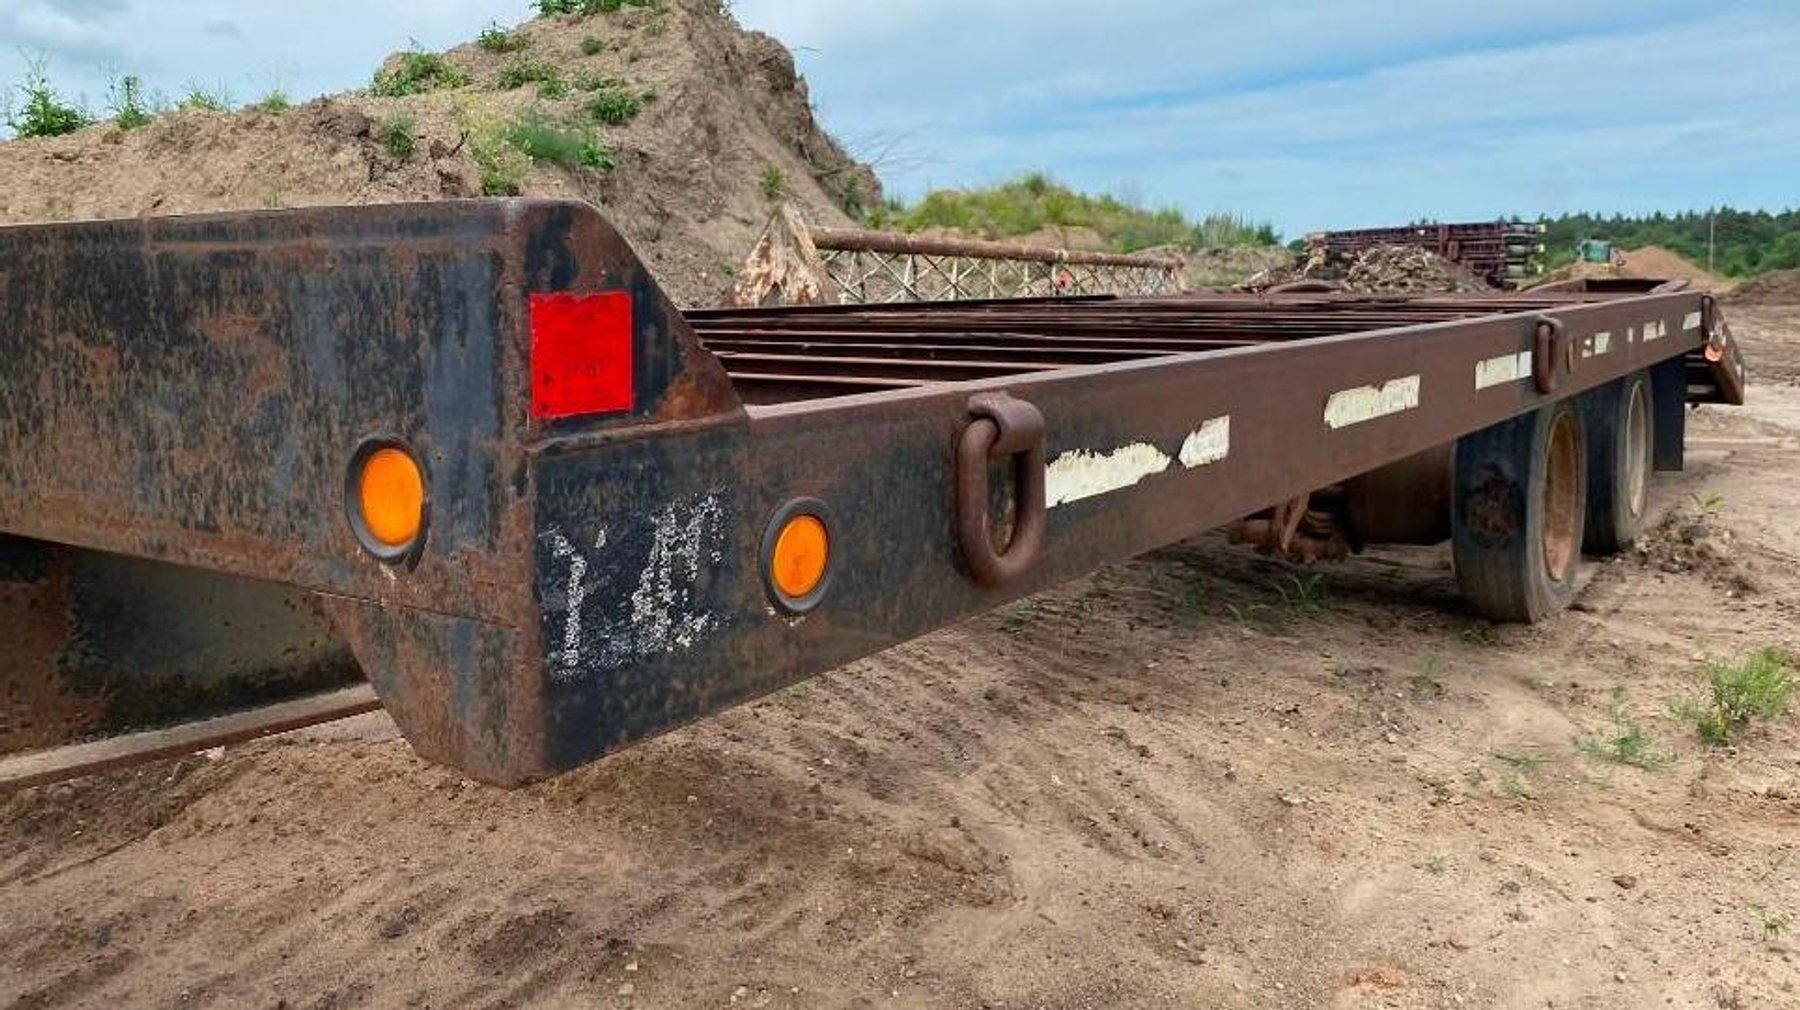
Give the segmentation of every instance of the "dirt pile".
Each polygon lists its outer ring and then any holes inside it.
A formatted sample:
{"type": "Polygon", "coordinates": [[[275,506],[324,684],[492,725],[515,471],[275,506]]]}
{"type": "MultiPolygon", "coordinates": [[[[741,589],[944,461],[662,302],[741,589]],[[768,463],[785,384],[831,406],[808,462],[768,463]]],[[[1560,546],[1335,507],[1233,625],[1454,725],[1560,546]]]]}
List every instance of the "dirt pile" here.
{"type": "Polygon", "coordinates": [[[1622,276],[1666,280],[1689,279],[1697,287],[1719,287],[1724,283],[1723,279],[1670,250],[1656,246],[1648,246],[1623,252],[1622,276]]]}
{"type": "Polygon", "coordinates": [[[1264,272],[1291,269],[1296,263],[1295,255],[1283,246],[1233,246],[1194,248],[1171,245],[1142,250],[1142,255],[1172,255],[1184,259],[1183,284],[1184,290],[1195,291],[1231,289],[1264,272]]]}
{"type": "MultiPolygon", "coordinates": [[[[232,114],[177,110],[129,132],[107,122],[61,138],[0,143],[0,222],[49,221],[241,209],[453,199],[500,192],[588,199],[601,207],[677,299],[687,304],[710,301],[755,239],[776,199],[792,200],[819,224],[843,225],[852,210],[880,201],[879,183],[868,168],[856,162],[813,120],[808,92],[787,50],[773,38],[739,28],[715,3],[673,0],[661,8],[628,6],[612,13],[541,18],[515,28],[506,43],[468,44],[443,54],[449,86],[394,98],[353,91],[277,113],[254,107],[232,114]],[[592,141],[575,157],[533,156],[517,131],[521,122],[575,129],[574,135],[592,141]]],[[[406,79],[430,54],[396,54],[382,70],[392,80],[406,79]]]]}
{"type": "Polygon", "coordinates": [[[1281,285],[1304,281],[1328,282],[1345,291],[1372,294],[1417,294],[1455,292],[1478,293],[1492,290],[1485,282],[1431,251],[1410,245],[1382,245],[1351,254],[1320,247],[1314,248],[1299,262],[1267,269],[1246,280],[1241,286],[1244,290],[1260,291],[1281,285]]]}
{"type": "Polygon", "coordinates": [[[1670,250],[1655,245],[1616,253],[1616,261],[1607,263],[1573,262],[1547,274],[1537,283],[1545,283],[1588,278],[1626,278],[1667,280],[1686,279],[1696,288],[1723,290],[1731,286],[1729,281],[1712,273],[1670,250]]]}
{"type": "Polygon", "coordinates": [[[1732,293],[1731,302],[1738,304],[1800,305],[1800,268],[1770,272],[1754,278],[1736,287],[1732,293]]]}

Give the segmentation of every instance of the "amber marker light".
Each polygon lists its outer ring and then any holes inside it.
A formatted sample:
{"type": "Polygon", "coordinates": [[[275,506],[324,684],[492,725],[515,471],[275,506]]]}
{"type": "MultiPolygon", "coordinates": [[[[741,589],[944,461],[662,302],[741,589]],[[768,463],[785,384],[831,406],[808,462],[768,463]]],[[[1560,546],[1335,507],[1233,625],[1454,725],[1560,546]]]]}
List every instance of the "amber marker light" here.
{"type": "Polygon", "coordinates": [[[818,605],[828,587],[832,561],[831,517],[823,502],[804,498],[788,503],[773,518],[764,537],[763,568],[765,587],[776,604],[791,614],[805,613],[818,605]]]}
{"type": "Polygon", "coordinates": [[[351,524],[364,548],[382,560],[397,560],[415,553],[423,538],[428,510],[425,474],[416,457],[401,444],[376,442],[365,444],[353,460],[347,492],[351,524]]]}

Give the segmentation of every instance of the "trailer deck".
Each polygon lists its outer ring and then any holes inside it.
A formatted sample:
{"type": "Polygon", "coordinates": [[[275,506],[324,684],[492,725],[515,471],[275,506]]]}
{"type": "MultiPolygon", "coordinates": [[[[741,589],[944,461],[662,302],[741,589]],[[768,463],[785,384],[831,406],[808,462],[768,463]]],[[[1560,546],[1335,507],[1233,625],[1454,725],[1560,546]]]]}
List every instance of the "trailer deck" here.
{"type": "Polygon", "coordinates": [[[1523,295],[1397,297],[1320,294],[1192,295],[1156,298],[1085,297],[877,306],[691,310],[683,314],[705,348],[719,358],[746,404],[761,405],[1008,376],[1024,377],[1064,369],[1263,346],[1436,323],[1559,310],[1648,294],[1649,284],[1629,290],[1523,295]]]}

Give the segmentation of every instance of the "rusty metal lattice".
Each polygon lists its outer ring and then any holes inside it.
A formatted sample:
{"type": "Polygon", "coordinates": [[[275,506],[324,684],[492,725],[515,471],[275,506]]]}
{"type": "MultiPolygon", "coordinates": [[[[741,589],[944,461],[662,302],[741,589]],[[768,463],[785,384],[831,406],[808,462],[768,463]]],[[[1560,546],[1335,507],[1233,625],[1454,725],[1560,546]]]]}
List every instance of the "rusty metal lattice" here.
{"type": "Polygon", "coordinates": [[[1177,272],[1160,265],[1089,264],[988,258],[971,255],[944,255],[822,248],[818,251],[830,278],[838,287],[842,304],[872,304],[901,302],[1113,294],[1125,296],[1156,296],[1178,291],[1177,272]]]}
{"type": "Polygon", "coordinates": [[[778,211],[742,268],[737,284],[724,300],[736,306],[799,304],[880,304],[1004,298],[1100,295],[1155,296],[1179,293],[1183,264],[1179,258],[1094,253],[1018,244],[939,238],[924,238],[883,232],[843,229],[810,229],[790,207],[778,211]]]}

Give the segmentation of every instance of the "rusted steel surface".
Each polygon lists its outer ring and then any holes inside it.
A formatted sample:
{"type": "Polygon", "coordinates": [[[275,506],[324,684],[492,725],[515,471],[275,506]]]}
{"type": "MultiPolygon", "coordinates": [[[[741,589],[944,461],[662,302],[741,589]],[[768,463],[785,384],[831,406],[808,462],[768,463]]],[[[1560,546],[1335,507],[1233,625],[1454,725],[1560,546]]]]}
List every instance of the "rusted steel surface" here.
{"type": "Polygon", "coordinates": [[[701,415],[726,424],[742,413],[729,382],[617,234],[584,204],[515,201],[237,214],[0,228],[0,391],[0,533],[266,581],[320,594],[339,632],[423,752],[501,781],[544,772],[531,566],[535,550],[529,446],[578,428],[586,434],[629,428],[638,437],[701,415]],[[618,291],[630,296],[634,327],[630,409],[577,421],[533,420],[530,410],[528,298],[535,292],[618,291]],[[398,437],[417,450],[429,478],[430,536],[414,563],[396,568],[363,552],[346,518],[346,470],[359,444],[372,437],[398,437]]]}
{"type": "Polygon", "coordinates": [[[0,362],[0,385],[19,405],[0,422],[0,531],[279,583],[311,592],[419,753],[504,785],[540,778],[1040,588],[1354,477],[1663,360],[1684,359],[1690,396],[1740,397],[1742,365],[1717,309],[1693,293],[1394,299],[1319,296],[1079,299],[676,313],[620,238],[588,206],[570,203],[477,202],[0,230],[0,335],[20,352],[0,362]],[[432,512],[427,543],[402,564],[365,553],[345,520],[345,466],[359,445],[379,434],[418,449],[432,512]],[[772,605],[763,563],[772,523],[800,501],[822,502],[832,516],[829,591],[804,615],[772,605]],[[545,418],[538,307],[629,306],[621,345],[585,328],[555,334],[566,370],[549,378],[582,389],[628,363],[627,405],[545,418]],[[987,463],[987,558],[978,523],[973,455],[987,463]],[[1546,362],[1535,361],[1547,319],[1558,329],[1546,362]],[[1533,379],[1546,363],[1555,381],[1546,395],[1533,379]]]}
{"type": "Polygon", "coordinates": [[[185,723],[176,727],[115,736],[102,740],[0,758],[0,793],[130,766],[160,758],[177,756],[341,719],[379,709],[381,702],[368,685],[358,685],[329,693],[283,701],[259,709],[185,723]]]}
{"type": "Polygon", "coordinates": [[[1427,249],[1499,287],[1508,287],[1537,272],[1533,264],[1542,250],[1543,225],[1513,221],[1441,223],[1322,232],[1307,236],[1311,247],[1341,254],[1353,254],[1380,245],[1406,245],[1427,249]]]}
{"type": "MultiPolygon", "coordinates": [[[[762,313],[707,312],[691,317],[704,341],[755,333],[878,333],[891,344],[925,340],[939,353],[956,334],[1023,347],[1043,335],[1099,334],[1125,341],[1233,333],[1249,343],[957,383],[934,381],[921,370],[905,389],[753,407],[748,428],[696,431],[641,445],[560,446],[540,464],[539,520],[555,533],[539,547],[544,641],[564,641],[555,710],[579,727],[608,726],[605,750],[926,632],[961,616],[1443,444],[1553,398],[1536,392],[1529,361],[1541,312],[1554,312],[1568,335],[1557,361],[1557,397],[1571,395],[1703,344],[1696,297],[1677,295],[1629,299],[1219,300],[1089,303],[1073,314],[1059,304],[807,309],[762,313]],[[971,425],[970,396],[1006,392],[1044,417],[1047,507],[1037,564],[998,584],[980,578],[958,535],[957,446],[971,425]],[[784,501],[803,497],[828,502],[837,516],[833,590],[818,608],[798,621],[770,613],[754,569],[754,543],[784,501]],[[678,606],[644,618],[631,600],[672,581],[678,606]],[[646,475],[628,489],[605,477],[620,471],[646,475]],[[637,518],[646,501],[660,504],[654,523],[637,518]]],[[[596,742],[560,728],[548,736],[571,749],[551,758],[556,763],[584,760],[596,742]]],[[[838,382],[878,382],[846,364],[838,382]]]]}
{"type": "Polygon", "coordinates": [[[0,534],[0,610],[12,635],[0,652],[0,755],[125,732],[153,729],[360,681],[359,666],[323,614],[319,597],[295,588],[183,566],[0,534]]]}
{"type": "Polygon", "coordinates": [[[1184,262],[1178,257],[1097,253],[1015,243],[923,237],[888,232],[810,227],[793,207],[779,207],[740,268],[734,286],[720,297],[723,304],[740,307],[833,304],[878,304],[1040,296],[1073,297],[1096,294],[1167,295],[1181,290],[1184,262]]]}

